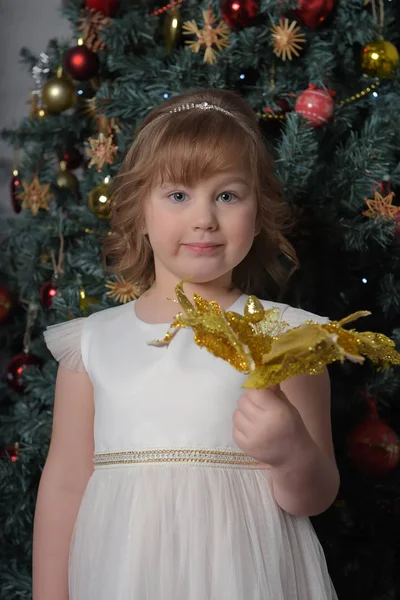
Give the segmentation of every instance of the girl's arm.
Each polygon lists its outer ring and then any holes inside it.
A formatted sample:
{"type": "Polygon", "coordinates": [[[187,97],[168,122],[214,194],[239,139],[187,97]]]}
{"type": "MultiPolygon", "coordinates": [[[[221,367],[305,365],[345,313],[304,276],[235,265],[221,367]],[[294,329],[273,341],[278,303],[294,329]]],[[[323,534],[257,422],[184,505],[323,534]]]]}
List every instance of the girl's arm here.
{"type": "Polygon", "coordinates": [[[298,516],[312,516],[321,513],[331,505],[337,495],[340,483],[340,479],[335,459],[332,440],[330,410],[330,384],[328,372],[325,368],[324,374],[309,376],[297,376],[283,382],[280,386],[282,391],[299,412],[305,426],[304,433],[297,439],[289,456],[282,464],[271,469],[274,494],[277,502],[281,508],[291,514],[298,516]]]}
{"type": "Polygon", "coordinates": [[[49,452],[40,482],[35,514],[33,544],[33,600],[68,600],[68,568],[69,548],[73,529],[83,494],[93,470],[92,458],[94,449],[93,432],[94,409],[92,384],[86,373],[68,371],[60,365],[57,376],[55,395],[52,435],[49,452]]]}

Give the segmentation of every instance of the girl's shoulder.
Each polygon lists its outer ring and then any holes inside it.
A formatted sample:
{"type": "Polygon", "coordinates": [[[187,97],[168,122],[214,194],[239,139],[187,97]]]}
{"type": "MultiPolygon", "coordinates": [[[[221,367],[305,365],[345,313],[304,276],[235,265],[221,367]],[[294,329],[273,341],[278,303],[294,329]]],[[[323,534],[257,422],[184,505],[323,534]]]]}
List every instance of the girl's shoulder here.
{"type": "Polygon", "coordinates": [[[265,309],[274,308],[278,308],[280,315],[280,320],[287,322],[290,328],[303,324],[310,320],[314,322],[322,324],[327,323],[331,320],[328,317],[319,315],[315,313],[304,310],[300,308],[293,307],[287,304],[266,300],[260,300],[265,309]]]}

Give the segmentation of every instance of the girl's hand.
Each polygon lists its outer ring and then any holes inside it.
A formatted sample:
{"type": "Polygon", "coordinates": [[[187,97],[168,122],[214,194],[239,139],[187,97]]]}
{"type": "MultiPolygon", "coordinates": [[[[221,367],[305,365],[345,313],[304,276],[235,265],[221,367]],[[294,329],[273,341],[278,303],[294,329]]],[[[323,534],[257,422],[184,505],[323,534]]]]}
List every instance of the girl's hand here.
{"type": "Polygon", "coordinates": [[[250,389],[238,399],[238,408],[233,415],[233,438],[236,444],[249,456],[275,467],[281,465],[286,461],[305,444],[310,444],[311,438],[298,410],[290,402],[278,385],[265,389],[250,389]]]}

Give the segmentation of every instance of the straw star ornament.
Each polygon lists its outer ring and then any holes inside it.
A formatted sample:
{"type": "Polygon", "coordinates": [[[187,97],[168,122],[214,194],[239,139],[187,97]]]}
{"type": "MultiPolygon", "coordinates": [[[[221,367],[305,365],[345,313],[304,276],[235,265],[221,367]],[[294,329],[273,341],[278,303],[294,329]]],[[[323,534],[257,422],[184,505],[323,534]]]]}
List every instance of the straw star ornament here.
{"type": "Polygon", "coordinates": [[[106,137],[103,133],[100,133],[98,138],[89,138],[90,149],[87,154],[92,158],[88,166],[89,168],[93,166],[97,165],[97,171],[100,172],[103,168],[104,164],[112,164],[115,158],[116,153],[118,149],[118,146],[114,144],[113,138],[112,134],[106,137]]]}
{"type": "Polygon", "coordinates": [[[29,183],[22,180],[22,185],[25,190],[16,197],[22,201],[22,209],[30,209],[33,216],[37,215],[40,209],[49,210],[48,201],[54,195],[49,192],[50,184],[45,184],[41,185],[37,176],[29,183]]]}
{"type": "Polygon", "coordinates": [[[221,21],[214,28],[217,18],[210,9],[202,11],[204,23],[203,29],[200,29],[196,22],[193,20],[185,22],[182,27],[184,35],[193,35],[197,36],[197,40],[186,40],[185,42],[193,53],[198,53],[203,46],[205,46],[204,62],[211,64],[216,64],[216,52],[213,46],[218,50],[222,50],[230,45],[229,39],[230,29],[225,23],[221,21]]]}
{"type": "Polygon", "coordinates": [[[394,220],[396,215],[400,211],[400,207],[392,204],[394,196],[395,196],[394,192],[391,192],[384,197],[376,188],[374,194],[374,199],[364,199],[369,209],[361,213],[365,216],[372,218],[376,218],[380,217],[386,220],[394,220]]]}
{"type": "Polygon", "coordinates": [[[110,280],[104,285],[109,291],[105,294],[119,303],[124,304],[129,302],[139,297],[140,293],[139,288],[132,283],[126,280],[120,275],[115,275],[115,281],[110,280]]]}
{"type": "Polygon", "coordinates": [[[301,31],[300,27],[296,27],[297,21],[292,21],[289,25],[289,20],[281,18],[278,25],[274,24],[271,29],[273,41],[274,54],[275,54],[284,61],[287,59],[292,60],[292,54],[299,56],[298,50],[302,50],[302,46],[305,41],[305,35],[302,33],[298,33],[301,31]]]}

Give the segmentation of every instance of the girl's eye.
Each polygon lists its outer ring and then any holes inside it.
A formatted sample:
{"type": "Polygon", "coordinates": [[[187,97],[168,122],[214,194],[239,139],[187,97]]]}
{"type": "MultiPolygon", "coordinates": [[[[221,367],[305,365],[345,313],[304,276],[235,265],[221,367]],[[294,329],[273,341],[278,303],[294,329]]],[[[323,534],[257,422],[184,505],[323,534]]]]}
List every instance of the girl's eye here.
{"type": "Polygon", "coordinates": [[[223,192],[217,197],[224,203],[230,203],[237,198],[236,194],[235,194],[231,192],[223,192]]]}
{"type": "Polygon", "coordinates": [[[170,193],[169,198],[170,198],[176,202],[179,203],[183,203],[186,198],[186,194],[182,192],[175,192],[171,194],[170,193]]]}

